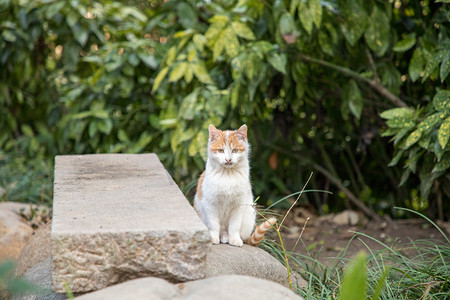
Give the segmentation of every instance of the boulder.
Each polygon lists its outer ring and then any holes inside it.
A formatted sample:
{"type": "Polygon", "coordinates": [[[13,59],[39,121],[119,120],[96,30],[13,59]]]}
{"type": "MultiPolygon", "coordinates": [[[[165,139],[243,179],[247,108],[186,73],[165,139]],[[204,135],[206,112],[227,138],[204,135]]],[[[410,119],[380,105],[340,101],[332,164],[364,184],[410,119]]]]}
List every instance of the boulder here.
{"type": "MultiPolygon", "coordinates": [[[[281,264],[278,260],[262,249],[257,247],[251,246],[245,244],[241,247],[236,247],[225,244],[213,245],[207,257],[206,270],[206,277],[214,277],[222,275],[243,275],[260,278],[276,282],[283,285],[288,286],[288,275],[286,267],[281,264]]],[[[294,286],[298,285],[300,288],[308,286],[306,281],[299,276],[293,275],[292,279],[294,286]]]]}
{"type": "Polygon", "coordinates": [[[74,298],[80,300],[140,299],[151,299],[166,300],[177,299],[181,300],[196,299],[209,299],[226,300],[230,299],[237,300],[283,299],[290,300],[300,300],[304,299],[287,288],[277,283],[257,278],[239,275],[228,275],[215,277],[183,283],[176,285],[172,284],[162,279],[149,277],[129,281],[91,293],[74,298]]]}
{"type": "Polygon", "coordinates": [[[51,259],[52,258],[48,257],[43,260],[39,262],[34,266],[29,269],[22,277],[35,284],[44,290],[38,294],[27,294],[15,297],[14,300],[60,300],[67,299],[66,295],[62,293],[60,294],[52,292],[51,287],[51,274],[52,264],[51,259]]]}
{"type": "Polygon", "coordinates": [[[336,224],[341,226],[345,225],[349,225],[353,226],[359,223],[360,219],[358,213],[354,211],[350,210],[345,210],[337,214],[332,218],[332,222],[336,224]]]}
{"type": "Polygon", "coordinates": [[[33,229],[21,215],[21,211],[29,209],[30,205],[26,204],[10,202],[0,203],[0,261],[8,258],[11,259],[17,259],[20,253],[33,233],[33,229]]]}
{"type": "Polygon", "coordinates": [[[25,246],[18,257],[16,269],[16,275],[21,276],[27,272],[31,268],[41,262],[50,257],[51,247],[51,241],[50,237],[51,233],[51,222],[49,222],[38,229],[25,246]]]}

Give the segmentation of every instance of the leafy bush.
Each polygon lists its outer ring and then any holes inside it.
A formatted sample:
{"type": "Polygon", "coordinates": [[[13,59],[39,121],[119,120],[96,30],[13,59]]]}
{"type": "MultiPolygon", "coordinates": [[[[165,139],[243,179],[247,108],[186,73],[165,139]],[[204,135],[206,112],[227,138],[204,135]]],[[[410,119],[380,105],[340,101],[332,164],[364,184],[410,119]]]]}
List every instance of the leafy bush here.
{"type": "Polygon", "coordinates": [[[74,1],[52,0],[43,2],[10,0],[0,3],[1,28],[0,47],[0,143],[3,153],[15,152],[34,159],[48,159],[58,154],[155,151],[187,194],[204,166],[208,124],[234,128],[247,122],[251,131],[254,191],[267,203],[298,189],[312,170],[318,173],[312,180],[313,188],[337,191],[333,201],[326,195],[310,195],[307,200],[322,212],[348,205],[348,200],[371,216],[371,210],[390,214],[393,204],[409,206],[443,216],[443,198],[449,197],[448,158],[448,91],[448,61],[447,4],[431,2],[339,0],[335,1],[300,0],[265,2],[254,0],[230,1],[127,1],[74,1]],[[394,136],[394,150],[380,134],[394,136]]]}

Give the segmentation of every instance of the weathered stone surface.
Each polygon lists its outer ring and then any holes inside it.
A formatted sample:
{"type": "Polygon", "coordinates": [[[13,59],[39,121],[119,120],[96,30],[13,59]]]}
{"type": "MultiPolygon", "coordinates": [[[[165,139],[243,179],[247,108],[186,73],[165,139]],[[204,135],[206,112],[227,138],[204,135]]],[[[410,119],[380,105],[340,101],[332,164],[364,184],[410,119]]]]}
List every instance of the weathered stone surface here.
{"type": "MultiPolygon", "coordinates": [[[[206,273],[206,277],[214,277],[222,275],[243,275],[255,277],[273,281],[283,285],[288,286],[288,275],[287,270],[278,260],[262,249],[244,244],[243,247],[235,247],[225,244],[212,245],[211,252],[207,255],[206,273]]],[[[293,285],[297,285],[301,288],[307,286],[306,281],[299,276],[292,277],[293,285]]]]}
{"type": "Polygon", "coordinates": [[[57,156],[55,166],[52,239],[52,259],[53,263],[52,280],[53,290],[57,292],[65,291],[63,285],[66,281],[73,292],[84,292],[96,290],[130,279],[147,276],[162,277],[174,282],[199,279],[205,276],[206,256],[211,246],[209,233],[155,154],[130,155],[126,154],[98,154],[94,155],[57,156]]]}
{"type": "Polygon", "coordinates": [[[31,236],[33,232],[32,228],[20,214],[22,210],[29,209],[30,205],[28,204],[9,202],[0,203],[0,261],[7,258],[12,259],[16,259],[31,236]]]}
{"type": "Polygon", "coordinates": [[[102,300],[125,299],[146,299],[169,300],[173,299],[188,300],[208,299],[227,300],[231,299],[236,300],[249,300],[274,299],[299,300],[304,299],[297,295],[290,290],[274,282],[246,276],[234,275],[223,276],[215,277],[173,285],[166,281],[158,278],[143,278],[130,281],[111,287],[75,298],[78,300],[102,300]]]}
{"type": "Polygon", "coordinates": [[[41,262],[50,257],[51,247],[50,248],[51,242],[51,221],[37,230],[31,237],[21,252],[17,261],[16,272],[16,276],[21,276],[27,272],[31,268],[41,262]]]}

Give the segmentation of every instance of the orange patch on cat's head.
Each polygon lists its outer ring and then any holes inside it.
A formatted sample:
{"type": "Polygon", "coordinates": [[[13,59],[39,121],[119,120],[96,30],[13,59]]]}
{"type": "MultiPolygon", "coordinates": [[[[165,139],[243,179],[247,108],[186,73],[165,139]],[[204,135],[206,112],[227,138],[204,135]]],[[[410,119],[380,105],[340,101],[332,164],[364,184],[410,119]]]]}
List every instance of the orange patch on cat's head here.
{"type": "Polygon", "coordinates": [[[210,149],[214,152],[224,148],[228,142],[231,149],[237,149],[242,152],[245,151],[245,147],[242,141],[246,142],[247,138],[247,125],[242,125],[238,130],[234,131],[229,130],[225,131],[218,130],[217,128],[210,124],[209,129],[209,133],[210,149]]]}

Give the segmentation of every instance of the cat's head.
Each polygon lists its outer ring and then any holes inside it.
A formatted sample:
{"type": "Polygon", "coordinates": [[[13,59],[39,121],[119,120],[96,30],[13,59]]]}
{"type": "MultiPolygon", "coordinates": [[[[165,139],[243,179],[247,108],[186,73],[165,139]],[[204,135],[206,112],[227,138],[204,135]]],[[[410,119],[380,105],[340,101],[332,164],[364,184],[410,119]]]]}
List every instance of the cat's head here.
{"type": "Polygon", "coordinates": [[[209,130],[208,157],[219,164],[229,168],[233,167],[244,159],[248,158],[249,146],[247,139],[247,125],[242,125],[238,130],[232,131],[228,130],[224,131],[219,130],[211,124],[209,130]]]}

